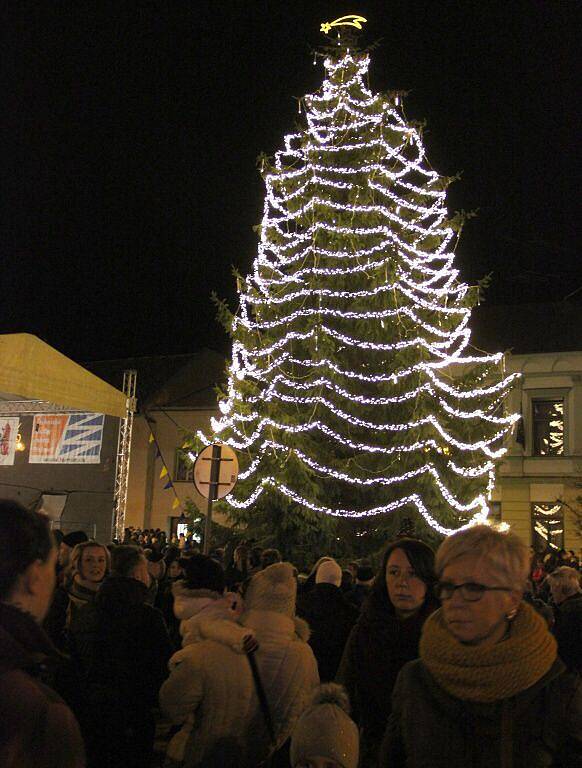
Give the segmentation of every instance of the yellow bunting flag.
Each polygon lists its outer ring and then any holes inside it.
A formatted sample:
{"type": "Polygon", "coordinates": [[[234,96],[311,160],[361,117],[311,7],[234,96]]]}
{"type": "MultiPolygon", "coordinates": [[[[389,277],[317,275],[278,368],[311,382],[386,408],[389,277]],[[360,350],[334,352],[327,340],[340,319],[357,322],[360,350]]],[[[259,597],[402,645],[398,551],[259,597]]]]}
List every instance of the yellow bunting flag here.
{"type": "Polygon", "coordinates": [[[149,443],[153,443],[155,438],[153,432],[150,431],[149,439],[149,443]]]}
{"type": "Polygon", "coordinates": [[[172,507],[172,509],[176,509],[180,504],[180,501],[178,497],[176,497],[173,502],[172,507]]]}
{"type": "Polygon", "coordinates": [[[167,475],[168,473],[166,466],[163,466],[163,467],[160,473],[159,478],[161,479],[167,475]]]}

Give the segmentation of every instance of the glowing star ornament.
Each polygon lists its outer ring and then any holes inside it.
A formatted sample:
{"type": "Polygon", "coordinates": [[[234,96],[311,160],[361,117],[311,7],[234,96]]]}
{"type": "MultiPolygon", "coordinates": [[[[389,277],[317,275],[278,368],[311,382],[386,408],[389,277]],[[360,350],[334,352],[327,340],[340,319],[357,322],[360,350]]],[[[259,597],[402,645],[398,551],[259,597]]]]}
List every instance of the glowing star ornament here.
{"type": "MultiPolygon", "coordinates": [[[[232,323],[232,358],[219,418],[212,420],[213,435],[197,434],[203,445],[219,440],[237,450],[241,467],[238,486],[224,501],[230,515],[243,522],[262,508],[304,509],[318,515],[359,518],[414,510],[443,535],[487,519],[495,462],[505,454],[504,442],[520,415],[506,413],[502,404],[519,374],[504,375],[502,354],[485,354],[471,347],[470,318],[476,294],[460,281],[453,250],[455,238],[446,207],[446,182],[427,163],[421,135],[403,116],[399,98],[373,94],[366,85],[369,57],[339,46],[335,57],[324,60],[325,76],[320,92],[304,97],[304,129],[287,136],[271,167],[264,167],[265,197],[257,254],[250,275],[239,284],[240,308],[232,323]]],[[[323,32],[347,25],[360,29],[364,18],[351,14],[322,25],[323,32]]]]}
{"type": "Polygon", "coordinates": [[[348,14],[337,19],[331,22],[323,22],[319,30],[326,34],[327,34],[334,28],[344,26],[350,26],[360,30],[362,29],[362,23],[367,21],[364,17],[354,14],[348,14]]]}

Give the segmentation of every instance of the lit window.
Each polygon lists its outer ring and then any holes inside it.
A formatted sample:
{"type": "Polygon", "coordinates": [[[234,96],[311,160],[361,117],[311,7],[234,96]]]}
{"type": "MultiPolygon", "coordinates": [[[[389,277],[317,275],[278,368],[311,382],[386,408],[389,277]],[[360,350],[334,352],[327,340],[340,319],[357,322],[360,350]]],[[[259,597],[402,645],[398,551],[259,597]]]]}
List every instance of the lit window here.
{"type": "Polygon", "coordinates": [[[562,456],[564,452],[564,403],[563,399],[532,400],[533,420],[533,455],[542,456],[562,456]]]}
{"type": "Polygon", "coordinates": [[[554,552],[564,548],[564,517],[561,504],[551,503],[532,503],[532,512],[533,546],[537,552],[553,551],[554,552]]]}
{"type": "Polygon", "coordinates": [[[491,524],[496,525],[500,524],[502,522],[501,509],[501,502],[495,501],[489,501],[489,513],[488,520],[491,524]]]}
{"type": "Polygon", "coordinates": [[[181,449],[176,449],[174,479],[175,482],[193,482],[193,463],[186,454],[185,455],[181,449]]]}

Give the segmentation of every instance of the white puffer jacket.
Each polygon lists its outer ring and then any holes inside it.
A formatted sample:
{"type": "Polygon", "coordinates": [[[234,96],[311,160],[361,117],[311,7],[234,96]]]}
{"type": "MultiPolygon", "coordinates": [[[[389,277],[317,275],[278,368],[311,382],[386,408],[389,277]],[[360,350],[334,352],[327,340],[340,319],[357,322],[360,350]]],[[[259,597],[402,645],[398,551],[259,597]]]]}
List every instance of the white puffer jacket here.
{"type": "Polygon", "coordinates": [[[183,723],[183,727],[170,742],[167,756],[189,768],[198,766],[240,768],[256,765],[268,757],[271,750],[269,736],[257,695],[249,661],[243,649],[244,638],[252,633],[260,645],[255,655],[274,724],[277,749],[290,735],[296,721],[308,703],[313,688],[319,684],[317,663],[307,642],[309,631],[305,622],[275,612],[252,610],[243,614],[239,623],[223,620],[198,621],[196,629],[196,638],[170,659],[170,676],[160,690],[160,701],[163,711],[176,723],[183,723]]]}

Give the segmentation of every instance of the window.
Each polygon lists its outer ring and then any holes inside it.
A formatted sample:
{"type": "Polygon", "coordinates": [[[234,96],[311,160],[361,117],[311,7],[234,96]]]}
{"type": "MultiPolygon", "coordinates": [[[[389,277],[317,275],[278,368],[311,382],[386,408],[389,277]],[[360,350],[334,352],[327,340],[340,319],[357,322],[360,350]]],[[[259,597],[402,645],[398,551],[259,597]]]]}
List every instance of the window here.
{"type": "Polygon", "coordinates": [[[176,449],[175,455],[175,459],[174,482],[193,482],[193,463],[189,458],[181,449],[176,449]]]}
{"type": "Polygon", "coordinates": [[[532,403],[533,425],[533,456],[564,456],[564,399],[533,399],[532,403]]]}
{"type": "Polygon", "coordinates": [[[493,525],[497,525],[502,522],[501,509],[501,502],[497,501],[489,501],[489,514],[488,519],[493,525]]]}
{"type": "Polygon", "coordinates": [[[532,503],[532,544],[536,552],[557,551],[564,548],[564,517],[562,505],[558,503],[532,503]]]}

